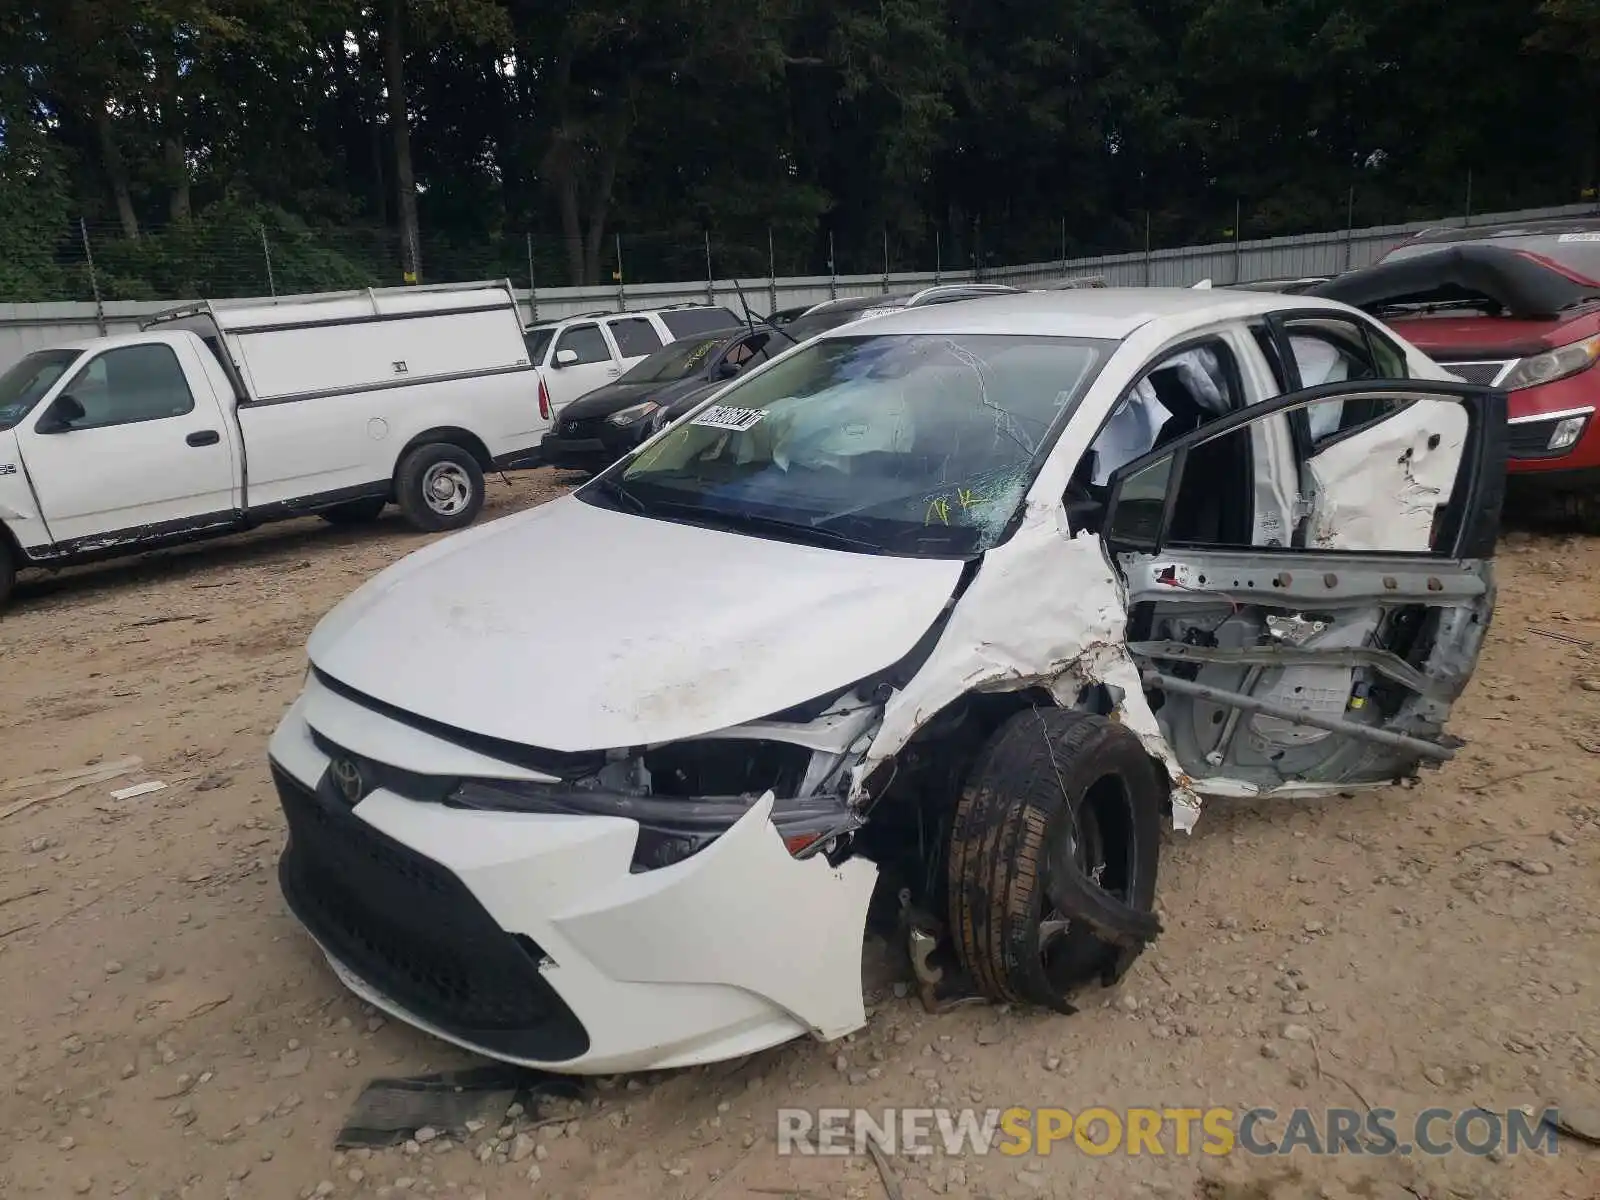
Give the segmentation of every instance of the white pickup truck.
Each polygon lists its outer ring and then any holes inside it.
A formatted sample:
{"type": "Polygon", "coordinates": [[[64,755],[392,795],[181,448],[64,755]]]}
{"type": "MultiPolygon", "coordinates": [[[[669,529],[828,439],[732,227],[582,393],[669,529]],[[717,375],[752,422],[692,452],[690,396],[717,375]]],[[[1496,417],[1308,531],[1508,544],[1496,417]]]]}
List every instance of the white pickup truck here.
{"type": "Polygon", "coordinates": [[[514,293],[506,283],[384,289],[249,303],[204,302],[157,316],[140,334],[103,338],[32,352],[0,376],[0,603],[9,595],[19,568],[64,566],[237,531],[269,521],[315,513],[339,523],[372,520],[392,501],[419,530],[443,531],[471,524],[484,502],[483,472],[534,464],[551,415],[526,350],[514,293]]]}

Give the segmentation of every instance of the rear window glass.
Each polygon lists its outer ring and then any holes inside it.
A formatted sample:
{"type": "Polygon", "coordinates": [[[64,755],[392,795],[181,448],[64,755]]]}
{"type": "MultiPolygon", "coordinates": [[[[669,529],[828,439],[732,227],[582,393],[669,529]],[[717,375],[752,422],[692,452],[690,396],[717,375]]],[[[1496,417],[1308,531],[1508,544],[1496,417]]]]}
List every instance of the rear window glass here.
{"type": "Polygon", "coordinates": [[[1400,245],[1384,257],[1383,262],[1392,262],[1463,245],[1494,246],[1541,256],[1590,281],[1600,282],[1600,230],[1570,232],[1562,234],[1506,235],[1459,241],[1400,245]]]}
{"type": "Polygon", "coordinates": [[[634,366],[619,379],[619,383],[658,383],[675,381],[689,377],[705,367],[713,353],[722,347],[727,341],[726,337],[684,339],[673,343],[634,366]]]}
{"type": "Polygon", "coordinates": [[[555,326],[530,329],[525,332],[525,341],[530,363],[537,365],[541,364],[555,332],[555,326]]]}
{"type": "Polygon", "coordinates": [[[658,314],[676,340],[682,338],[723,329],[735,328],[741,324],[737,317],[725,308],[674,309],[658,314]]]}

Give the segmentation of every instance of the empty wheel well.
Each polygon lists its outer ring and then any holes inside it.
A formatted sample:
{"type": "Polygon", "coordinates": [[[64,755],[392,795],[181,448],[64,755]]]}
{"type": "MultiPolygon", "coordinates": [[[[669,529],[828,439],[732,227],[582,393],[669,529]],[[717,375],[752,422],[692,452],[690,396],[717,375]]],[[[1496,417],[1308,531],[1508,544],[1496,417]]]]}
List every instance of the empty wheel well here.
{"type": "Polygon", "coordinates": [[[4,522],[0,522],[0,552],[8,553],[13,566],[19,570],[30,563],[29,557],[23,550],[13,531],[4,522]]]}
{"type": "Polygon", "coordinates": [[[1055,698],[1043,686],[1002,693],[967,693],[928,719],[891,761],[878,768],[886,778],[879,793],[870,778],[866,788],[874,796],[867,825],[855,836],[854,850],[878,863],[887,877],[891,875],[910,888],[920,900],[928,901],[942,889],[944,845],[966,777],[988,739],[1015,713],[1032,708],[1058,708],[1055,698]]]}
{"type": "Polygon", "coordinates": [[[458,446],[471,454],[481,469],[486,472],[492,470],[492,459],[486,446],[475,434],[457,427],[440,427],[423,432],[409,440],[396,460],[396,469],[409,453],[421,445],[441,443],[458,446]]]}
{"type": "MultiPolygon", "coordinates": [[[[880,865],[885,875],[910,888],[919,901],[941,912],[945,853],[950,826],[966,780],[981,751],[1003,724],[1019,711],[1063,707],[1045,687],[1033,687],[1014,692],[965,694],[929,719],[891,761],[879,767],[882,783],[870,778],[866,789],[873,797],[866,826],[855,835],[854,849],[880,865]]],[[[1091,684],[1068,707],[1110,717],[1118,706],[1113,693],[1102,684],[1091,684]]],[[[1148,755],[1151,773],[1163,795],[1170,792],[1172,781],[1164,762],[1148,755]]]]}

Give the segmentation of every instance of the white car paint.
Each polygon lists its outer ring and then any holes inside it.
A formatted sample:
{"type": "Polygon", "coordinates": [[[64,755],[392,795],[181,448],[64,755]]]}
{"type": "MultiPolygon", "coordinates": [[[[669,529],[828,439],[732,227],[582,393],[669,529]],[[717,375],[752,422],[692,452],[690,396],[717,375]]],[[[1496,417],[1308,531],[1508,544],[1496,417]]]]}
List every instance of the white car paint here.
{"type": "MultiPolygon", "coordinates": [[[[224,404],[202,367],[203,348],[193,338],[173,337],[149,338],[125,337],[108,340],[108,348],[156,343],[169,345],[189,381],[194,404],[190,412],[174,417],[51,434],[37,432],[36,422],[25,421],[13,432],[51,542],[68,542],[132,527],[201,518],[235,509],[241,494],[241,467],[233,438],[223,438],[211,446],[190,447],[187,437],[209,431],[220,434],[225,426],[224,404]]],[[[64,374],[61,384],[34,410],[40,413],[92,360],[94,348],[86,347],[81,361],[64,374]]]]}
{"type": "MultiPolygon", "coordinates": [[[[1082,400],[1028,490],[1018,530],[990,551],[914,674],[877,708],[860,699],[813,723],[783,723],[773,713],[869,676],[902,658],[950,605],[960,563],[848,553],[678,525],[564,499],[435,544],[370,580],[318,624],[308,647],[313,667],[352,692],[341,696],[313,677],[273,738],[271,757],[299,789],[315,791],[333,762],[312,733],[359,757],[428,774],[528,778],[530,772],[455,734],[564,751],[610,751],[712,737],[785,737],[845,757],[854,801],[865,800],[867,780],[939,712],[966,695],[1042,686],[1069,707],[1087,684],[1109,688],[1119,718],[1169,770],[1175,827],[1192,827],[1203,795],[1329,795],[1352,785],[1292,780],[1274,789],[1222,775],[1199,779],[1185,771],[1151,705],[1126,642],[1130,590],[1096,535],[1071,532],[1061,500],[1077,464],[1144,367],[1201,335],[1214,333],[1241,355],[1249,399],[1269,399],[1272,383],[1239,322],[1275,311],[1312,310],[1366,321],[1337,303],[1266,293],[1108,289],[1020,295],[877,316],[873,335],[998,333],[1107,338],[1120,343],[1082,400]]],[[[547,957],[540,973],[592,1034],[586,1054],[550,1061],[498,1052],[409,1008],[327,952],[343,982],[385,1010],[458,1043],[501,1058],[577,1073],[651,1069],[731,1057],[802,1034],[831,1039],[863,1023],[858,950],[875,868],[860,859],[790,858],[770,820],[770,791],[710,847],[668,867],[630,872],[637,823],[622,817],[467,811],[405,797],[379,786],[354,804],[353,818],[452,872],[505,931],[529,935],[547,957]]],[[[1377,523],[1394,512],[1393,473],[1330,456],[1326,478],[1340,486],[1340,521],[1377,523]]],[[[1461,453],[1455,427],[1424,401],[1392,432],[1408,445],[1448,434],[1437,463],[1461,453]]],[[[1253,445],[1284,450],[1273,415],[1250,428],[1253,445]]],[[[1408,523],[1391,537],[1391,549],[1423,550],[1427,531],[1408,523]]],[[[1449,381],[1449,375],[1406,346],[1413,379],[1449,381]]],[[[1191,564],[1174,559],[1175,583],[1205,593],[1191,564]]],[[[1290,506],[1282,479],[1257,494],[1290,506]]],[[[1434,486],[1443,472],[1421,463],[1418,486],[1434,486]]]]}
{"type": "MultiPolygon", "coordinates": [[[[753,1052],[816,1029],[838,1037],[865,1021],[860,990],[836,987],[839,975],[859,972],[861,927],[877,870],[861,859],[831,869],[820,859],[795,861],[767,822],[768,796],[706,852],[680,864],[641,876],[627,873],[636,830],[630,820],[459,811],[417,804],[387,793],[375,793],[359,805],[359,817],[388,836],[448,867],[506,929],[530,936],[554,961],[544,974],[575,1010],[583,1012],[591,1046],[583,1065],[587,1073],[685,1066],[753,1052]],[[714,937],[659,938],[662,925],[690,932],[699,913],[720,908],[725,918],[714,937]],[[785,916],[798,901],[809,916],[805,929],[792,926],[785,916]]],[[[329,759],[312,741],[302,702],[297,702],[273,736],[272,760],[301,779],[320,777],[329,759]]],[[[404,1020],[417,1019],[395,1001],[343,969],[340,977],[373,1003],[404,1020]]],[[[439,1036],[476,1049],[468,1040],[434,1027],[439,1036]]]]}
{"type": "Polygon", "coordinates": [[[313,662],[350,688],[432,720],[515,742],[538,728],[539,745],[558,751],[673,741],[730,726],[804,702],[837,684],[838,663],[850,662],[859,676],[890,665],[909,650],[947,603],[960,575],[959,562],[870,556],[635,518],[566,497],[486,526],[469,545],[444,550],[432,567],[387,580],[335,610],[314,630],[308,648],[313,662]],[[548,571],[534,605],[521,585],[529,563],[581,563],[584,569],[548,571]],[[561,687],[527,687],[529,675],[563,680],[561,687]],[[395,644],[409,647],[403,658],[388,653],[395,644]],[[553,618],[562,634],[550,637],[553,618]]]}
{"type": "Polygon", "coordinates": [[[368,494],[385,494],[407,445],[430,431],[455,430],[479,441],[490,459],[508,463],[534,452],[550,422],[538,414],[537,377],[527,359],[513,291],[504,284],[286,298],[273,304],[203,303],[157,319],[144,333],[95,339],[55,349],[73,361],[0,439],[0,520],[24,555],[18,566],[54,564],[112,550],[134,553],[161,538],[238,527],[368,494]],[[177,375],[143,376],[141,396],[173,397],[172,413],[51,432],[45,417],[55,400],[75,390],[94,389],[111,415],[120,394],[106,388],[104,373],[131,354],[170,355],[177,375]]]}

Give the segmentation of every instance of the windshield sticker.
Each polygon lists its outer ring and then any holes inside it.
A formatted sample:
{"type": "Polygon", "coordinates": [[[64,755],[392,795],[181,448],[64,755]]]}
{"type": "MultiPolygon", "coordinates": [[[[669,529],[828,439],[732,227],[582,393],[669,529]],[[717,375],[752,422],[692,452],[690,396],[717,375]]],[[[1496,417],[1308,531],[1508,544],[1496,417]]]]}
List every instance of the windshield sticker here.
{"type": "Polygon", "coordinates": [[[764,410],[739,408],[720,405],[713,405],[691,420],[689,424],[739,432],[749,431],[767,415],[764,410]]]}
{"type": "Polygon", "coordinates": [[[1562,243],[1577,242],[1600,242],[1600,231],[1568,233],[1559,235],[1557,240],[1562,243]]]}
{"type": "Polygon", "coordinates": [[[686,368],[691,370],[698,366],[710,353],[714,349],[721,344],[722,339],[713,339],[695,346],[686,357],[684,361],[686,368]]]}

